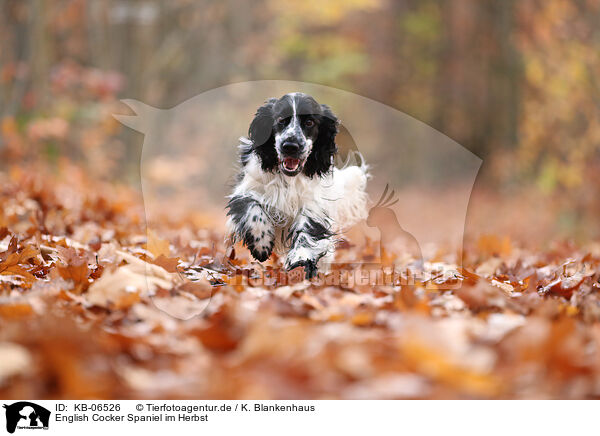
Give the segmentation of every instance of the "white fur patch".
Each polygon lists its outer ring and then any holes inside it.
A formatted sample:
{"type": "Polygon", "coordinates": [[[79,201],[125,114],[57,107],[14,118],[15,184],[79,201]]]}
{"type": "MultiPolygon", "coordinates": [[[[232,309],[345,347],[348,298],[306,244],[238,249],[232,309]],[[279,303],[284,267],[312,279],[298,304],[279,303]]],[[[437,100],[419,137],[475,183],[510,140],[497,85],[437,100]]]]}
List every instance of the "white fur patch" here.
{"type": "Polygon", "coordinates": [[[297,93],[290,94],[291,100],[292,100],[291,104],[293,112],[290,122],[286,129],[275,135],[275,146],[279,159],[281,159],[281,147],[283,141],[298,134],[306,145],[300,159],[303,165],[312,150],[313,141],[305,137],[303,131],[300,126],[300,120],[297,114],[297,93]]]}
{"type": "Polygon", "coordinates": [[[292,223],[297,219],[302,211],[316,217],[327,216],[332,222],[332,231],[339,232],[367,217],[367,196],[365,191],[368,177],[367,165],[346,167],[341,169],[333,168],[332,172],[320,177],[308,178],[302,173],[290,178],[278,172],[274,173],[263,172],[258,156],[252,155],[244,168],[244,176],[230,197],[249,195],[256,199],[262,204],[276,228],[276,250],[280,252],[284,249],[281,242],[292,223]]]}
{"type": "Polygon", "coordinates": [[[270,249],[271,243],[274,237],[273,228],[267,215],[263,211],[259,205],[249,208],[245,221],[250,234],[253,236],[256,249],[263,251],[270,249]]]}

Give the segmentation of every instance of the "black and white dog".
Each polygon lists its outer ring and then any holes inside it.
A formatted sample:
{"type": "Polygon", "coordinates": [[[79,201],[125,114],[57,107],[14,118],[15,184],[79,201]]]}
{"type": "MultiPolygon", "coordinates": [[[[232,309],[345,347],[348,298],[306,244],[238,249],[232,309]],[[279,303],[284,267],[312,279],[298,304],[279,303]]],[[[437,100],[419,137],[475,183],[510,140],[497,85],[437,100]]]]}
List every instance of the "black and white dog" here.
{"type": "Polygon", "coordinates": [[[316,102],[311,96],[301,93],[290,93],[278,99],[272,98],[259,108],[249,128],[249,138],[240,138],[241,170],[234,191],[228,198],[228,231],[232,242],[242,240],[257,261],[266,261],[274,250],[281,255],[286,252],[285,269],[291,270],[299,266],[304,266],[306,278],[314,278],[320,266],[332,261],[337,233],[367,217],[365,190],[368,176],[365,160],[358,166],[335,167],[333,162],[337,149],[335,141],[339,122],[328,106],[316,102]]]}

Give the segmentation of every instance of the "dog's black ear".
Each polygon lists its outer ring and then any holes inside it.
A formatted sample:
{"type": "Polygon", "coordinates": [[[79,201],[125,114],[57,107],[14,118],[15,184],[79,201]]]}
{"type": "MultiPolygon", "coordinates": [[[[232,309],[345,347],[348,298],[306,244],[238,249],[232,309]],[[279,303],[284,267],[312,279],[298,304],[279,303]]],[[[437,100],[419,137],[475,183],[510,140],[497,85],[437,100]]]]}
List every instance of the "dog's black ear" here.
{"type": "Polygon", "coordinates": [[[254,118],[249,127],[249,137],[253,144],[253,149],[259,157],[261,161],[261,166],[264,171],[271,171],[277,167],[277,157],[273,132],[274,121],[273,116],[273,107],[277,99],[271,97],[263,106],[259,107],[254,118]]]}
{"type": "Polygon", "coordinates": [[[337,151],[337,147],[335,142],[335,138],[338,131],[339,120],[327,105],[321,104],[322,112],[317,139],[313,145],[312,151],[308,158],[304,168],[304,173],[309,177],[316,175],[320,176],[330,171],[333,164],[333,157],[337,151]]]}
{"type": "Polygon", "coordinates": [[[249,127],[249,137],[257,148],[266,142],[272,134],[274,122],[273,115],[273,106],[277,100],[273,98],[266,101],[264,105],[258,108],[254,118],[249,127]]]}

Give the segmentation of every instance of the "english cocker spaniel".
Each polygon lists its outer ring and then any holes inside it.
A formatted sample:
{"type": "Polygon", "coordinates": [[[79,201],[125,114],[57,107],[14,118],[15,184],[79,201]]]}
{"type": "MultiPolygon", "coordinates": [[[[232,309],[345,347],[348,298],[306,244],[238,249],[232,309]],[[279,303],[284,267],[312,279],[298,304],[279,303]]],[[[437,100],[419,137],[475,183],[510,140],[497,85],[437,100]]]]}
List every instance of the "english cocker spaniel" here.
{"type": "Polygon", "coordinates": [[[342,168],[334,167],[334,157],[337,152],[336,139],[339,121],[328,106],[318,103],[311,96],[301,93],[289,93],[278,99],[272,98],[259,108],[249,128],[248,138],[240,138],[240,159],[241,167],[234,190],[228,198],[228,231],[231,242],[242,241],[255,259],[261,262],[267,260],[273,251],[281,255],[286,254],[285,263],[286,271],[302,266],[307,279],[315,277],[319,268],[333,261],[335,245],[339,232],[367,217],[366,201],[367,166],[361,156],[359,165],[346,165],[342,168]]]}

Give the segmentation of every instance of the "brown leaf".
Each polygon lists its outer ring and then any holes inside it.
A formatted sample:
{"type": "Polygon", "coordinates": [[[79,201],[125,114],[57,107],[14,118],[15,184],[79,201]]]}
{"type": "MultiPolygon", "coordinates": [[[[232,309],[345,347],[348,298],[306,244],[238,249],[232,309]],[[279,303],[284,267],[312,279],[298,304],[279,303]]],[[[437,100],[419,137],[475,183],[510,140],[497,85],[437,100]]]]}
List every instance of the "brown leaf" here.
{"type": "Polygon", "coordinates": [[[161,254],[151,262],[159,266],[160,266],[170,273],[174,273],[178,272],[177,267],[179,261],[179,257],[169,258],[162,254],[161,254]]]}
{"type": "Polygon", "coordinates": [[[75,249],[70,247],[68,248],[58,247],[61,260],[57,266],[57,270],[60,276],[64,279],[73,281],[77,291],[81,292],[89,286],[88,278],[90,271],[87,261],[87,258],[79,255],[75,249]]]}
{"type": "Polygon", "coordinates": [[[7,275],[18,275],[25,278],[26,280],[31,282],[37,279],[20,264],[25,264],[25,263],[39,254],[39,250],[32,246],[28,245],[19,251],[17,247],[17,240],[16,236],[13,236],[6,251],[0,254],[0,274],[7,275]]]}
{"type": "Polygon", "coordinates": [[[577,271],[573,276],[565,277],[560,277],[544,286],[540,286],[538,292],[542,295],[555,295],[564,297],[568,299],[572,296],[573,292],[585,281],[586,277],[583,273],[577,271]]]}

